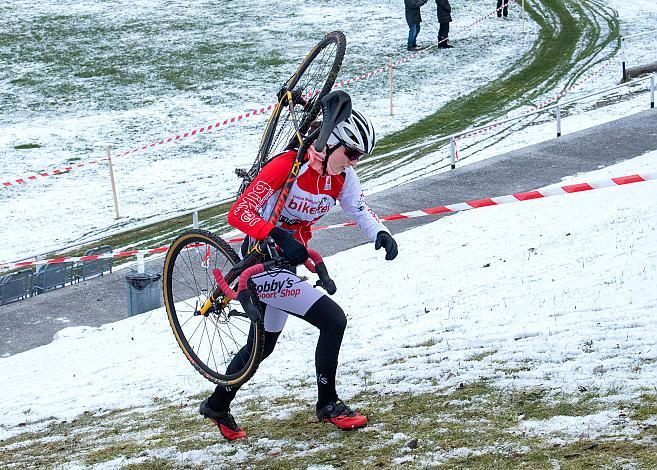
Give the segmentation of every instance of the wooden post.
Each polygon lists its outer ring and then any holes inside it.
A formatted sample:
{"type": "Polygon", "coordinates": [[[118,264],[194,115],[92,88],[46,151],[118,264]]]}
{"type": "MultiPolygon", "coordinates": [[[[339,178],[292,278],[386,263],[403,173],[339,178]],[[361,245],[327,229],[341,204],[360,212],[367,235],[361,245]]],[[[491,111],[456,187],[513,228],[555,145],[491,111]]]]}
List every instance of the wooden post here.
{"type": "Polygon", "coordinates": [[[561,113],[560,106],[557,106],[556,109],[557,129],[557,137],[561,137],[561,113]]]}
{"type": "Polygon", "coordinates": [[[620,41],[620,53],[622,69],[622,82],[626,82],[627,80],[626,62],[624,50],[624,42],[625,38],[621,36],[620,41]]]}
{"type": "Polygon", "coordinates": [[[392,117],[393,113],[393,78],[392,67],[393,69],[392,62],[392,58],[390,55],[388,59],[389,71],[389,77],[390,99],[390,114],[392,117]]]}
{"type": "Polygon", "coordinates": [[[455,137],[452,137],[450,141],[450,163],[451,169],[455,169],[456,153],[456,144],[455,137]]]}
{"type": "Polygon", "coordinates": [[[137,253],[137,266],[138,264],[137,272],[140,273],[144,273],[145,271],[145,262],[144,255],[143,251],[141,251],[137,253]]]}
{"type": "Polygon", "coordinates": [[[111,150],[110,146],[106,146],[106,154],[108,159],[109,165],[109,170],[111,183],[114,202],[115,212],[115,220],[118,220],[120,218],[118,200],[115,183],[113,168],[111,156],[111,150]]]}
{"type": "Polygon", "coordinates": [[[522,0],[521,4],[521,32],[524,33],[525,33],[525,21],[524,17],[525,7],[525,2],[526,1],[522,0]]]}

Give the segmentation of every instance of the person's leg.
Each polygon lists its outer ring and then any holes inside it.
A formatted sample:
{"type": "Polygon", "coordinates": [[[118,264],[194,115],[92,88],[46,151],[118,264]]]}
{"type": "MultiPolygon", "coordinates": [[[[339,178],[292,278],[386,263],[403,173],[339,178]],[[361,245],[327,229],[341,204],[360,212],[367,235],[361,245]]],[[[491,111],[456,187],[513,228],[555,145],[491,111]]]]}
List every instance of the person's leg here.
{"type": "Polygon", "coordinates": [[[318,395],[318,400],[316,406],[316,413],[319,421],[331,423],[341,429],[356,429],[367,425],[368,421],[367,417],[349,408],[343,401],[338,398],[335,383],[339,352],[347,322],[344,312],[334,301],[327,296],[323,296],[301,317],[308,322],[319,329],[320,333],[316,348],[315,358],[318,395]]]}
{"type": "MultiPolygon", "coordinates": [[[[270,306],[267,306],[265,310],[265,334],[263,354],[261,361],[264,361],[273,351],[279,336],[285,324],[288,314],[270,306]]],[[[227,387],[218,385],[213,393],[208,399],[208,403],[211,409],[215,411],[228,411],[231,403],[235,397],[240,387],[239,386],[227,387]]],[[[252,329],[247,344],[234,357],[228,367],[226,373],[230,374],[239,370],[244,366],[252,347],[252,329]]]]}
{"type": "Polygon", "coordinates": [[[501,8],[505,0],[497,0],[497,12],[496,10],[497,16],[498,18],[502,16],[502,12],[501,8]]]}
{"type": "Polygon", "coordinates": [[[408,38],[407,49],[410,50],[415,47],[417,47],[416,40],[420,30],[420,26],[419,22],[414,24],[409,25],[409,34],[408,38]]]}
{"type": "Polygon", "coordinates": [[[444,47],[445,43],[447,42],[447,38],[448,30],[449,23],[441,23],[443,22],[439,23],[439,28],[438,37],[439,47],[444,47]]]}
{"type": "Polygon", "coordinates": [[[508,16],[508,5],[510,0],[504,0],[504,4],[503,13],[504,18],[507,18],[508,16]]]}
{"type": "Polygon", "coordinates": [[[318,388],[318,401],[321,405],[337,399],[335,388],[335,379],[339,352],[346,324],[346,318],[340,306],[322,292],[289,271],[281,271],[274,276],[266,274],[253,278],[261,301],[268,304],[265,319],[265,331],[280,331],[284,325],[274,320],[278,318],[270,314],[270,310],[274,307],[283,314],[287,313],[297,316],[319,329],[320,333],[316,348],[315,359],[318,388]]]}
{"type": "Polygon", "coordinates": [[[347,321],[346,317],[341,307],[328,296],[323,295],[301,318],[319,329],[320,334],[317,342],[315,354],[315,363],[318,393],[318,400],[317,404],[320,408],[330,402],[338,399],[335,384],[339,353],[347,321]]]}

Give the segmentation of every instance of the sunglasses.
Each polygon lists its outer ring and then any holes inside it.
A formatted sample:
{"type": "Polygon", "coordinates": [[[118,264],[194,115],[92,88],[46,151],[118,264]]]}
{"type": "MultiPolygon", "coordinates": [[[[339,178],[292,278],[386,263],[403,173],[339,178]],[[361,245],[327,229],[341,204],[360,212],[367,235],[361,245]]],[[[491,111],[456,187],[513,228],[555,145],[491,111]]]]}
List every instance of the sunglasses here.
{"type": "Polygon", "coordinates": [[[343,145],[345,149],[345,154],[350,161],[357,161],[365,154],[359,150],[343,145]]]}

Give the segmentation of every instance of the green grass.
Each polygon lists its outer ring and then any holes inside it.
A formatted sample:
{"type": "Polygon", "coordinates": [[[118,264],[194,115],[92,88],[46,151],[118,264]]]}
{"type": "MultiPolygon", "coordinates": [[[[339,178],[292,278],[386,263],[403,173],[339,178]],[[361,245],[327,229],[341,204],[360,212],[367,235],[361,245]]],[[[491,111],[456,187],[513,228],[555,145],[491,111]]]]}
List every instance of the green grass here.
{"type": "Polygon", "coordinates": [[[32,143],[28,143],[26,144],[22,144],[14,146],[14,149],[21,150],[37,148],[41,148],[41,146],[40,144],[32,143]]]}
{"type": "Polygon", "coordinates": [[[486,351],[476,354],[475,354],[467,359],[469,361],[474,361],[479,362],[486,358],[487,357],[494,355],[497,351],[493,350],[491,351],[486,351]]]}
{"type": "MultiPolygon", "coordinates": [[[[41,94],[44,100],[34,100],[33,107],[46,100],[67,101],[82,99],[98,87],[114,87],[124,83],[145,87],[154,75],[178,91],[195,89],[195,83],[215,83],[223,77],[233,76],[254,67],[250,44],[258,40],[253,37],[239,38],[242,48],[224,40],[220,43],[209,39],[189,45],[183,40],[186,32],[194,30],[196,24],[183,18],[176,19],[169,27],[176,31],[177,40],[173,44],[167,57],[157,53],[148,42],[120,42],[120,38],[129,35],[141,36],[155,33],[155,25],[147,23],[121,25],[119,30],[94,22],[93,17],[77,16],[74,23],[69,16],[42,18],[42,26],[33,32],[33,39],[27,42],[19,29],[0,33],[0,40],[6,40],[8,44],[21,44],[27,61],[48,65],[13,80],[18,84],[40,83],[34,91],[35,96],[41,94]],[[50,84],[45,78],[54,72],[49,67],[55,67],[58,74],[72,76],[71,80],[50,84]],[[141,63],[139,70],[135,70],[130,64],[141,63]],[[103,36],[107,41],[94,41],[103,36]],[[120,46],[110,47],[117,40],[120,46]]],[[[528,3],[528,12],[541,28],[539,38],[527,54],[509,67],[500,78],[477,91],[449,102],[441,109],[410,127],[381,139],[373,159],[365,159],[359,166],[359,175],[363,181],[374,179],[391,170],[390,161],[398,168],[412,159],[436,150],[440,144],[428,144],[412,151],[403,149],[432,137],[450,134],[472,125],[490,121],[501,113],[530,102],[545,94],[558,92],[557,83],[564,79],[571,83],[596,64],[588,58],[618,37],[618,18],[598,1],[581,3],[576,0],[542,0],[539,4],[528,3]],[[605,22],[611,33],[602,36],[600,26],[605,22]],[[383,156],[394,149],[402,149],[393,156],[383,156]]],[[[99,243],[125,248],[148,248],[169,244],[181,230],[189,225],[191,216],[184,216],[108,238],[99,243]]],[[[226,212],[231,204],[227,202],[202,212],[203,228],[220,232],[226,229],[226,212]]],[[[289,60],[289,51],[275,48],[256,59],[264,74],[289,60]]],[[[85,246],[59,255],[74,256],[81,254],[89,247],[85,246]]],[[[122,99],[107,103],[108,110],[121,106],[122,99]]]]}
{"type": "MultiPolygon", "coordinates": [[[[117,248],[125,250],[130,249],[146,249],[167,246],[184,230],[191,228],[192,215],[184,215],[146,226],[141,228],[128,231],[104,238],[101,242],[97,242],[79,247],[61,254],[63,256],[80,256],[88,249],[105,243],[117,248]]],[[[232,201],[199,211],[199,220],[203,222],[201,227],[218,233],[226,232],[230,228],[226,220],[228,210],[232,204],[232,201]]],[[[114,263],[119,264],[127,260],[120,258],[116,258],[114,263]]]]}
{"type": "Polygon", "coordinates": [[[239,422],[249,435],[247,440],[229,444],[220,438],[210,422],[197,415],[196,406],[203,395],[188,397],[186,407],[160,399],[147,411],[126,409],[96,416],[87,412],[75,421],[53,424],[41,431],[22,434],[0,442],[0,467],[20,462],[23,468],[58,465],[72,460],[89,465],[118,460],[137,468],[172,468],[180,464],[183,453],[196,451],[212,462],[222,461],[228,467],[246,465],[250,468],[304,468],[310,465],[330,465],[345,468],[389,468],[394,459],[412,457],[410,468],[424,468],[442,463],[449,468],[552,468],[556,462],[564,468],[614,468],[624,463],[638,468],[650,468],[657,463],[654,425],[643,424],[656,416],[655,395],[647,393],[632,401],[633,410],[622,424],[604,428],[601,435],[580,438],[577,433],[533,434],[521,431],[521,422],[531,419],[545,420],[558,416],[585,416],[614,407],[593,393],[570,395],[557,394],[551,389],[501,390],[485,380],[461,385],[451,390],[437,388],[416,394],[380,394],[369,389],[352,398],[349,402],[369,416],[371,425],[360,431],[340,432],[330,425],[313,423],[313,403],[306,403],[291,395],[272,399],[264,397],[242,403],[236,408],[239,422]],[[643,426],[647,430],[635,438],[625,430],[643,426]],[[249,456],[246,461],[234,461],[240,454],[249,456]]]}
{"type": "Polygon", "coordinates": [[[657,416],[657,393],[645,393],[640,396],[638,400],[627,404],[631,411],[630,415],[632,419],[639,420],[645,420],[657,416]]]}
{"type": "MultiPolygon", "coordinates": [[[[393,170],[385,164],[393,161],[398,165],[437,150],[446,143],[425,144],[411,150],[402,150],[423,143],[427,137],[447,136],[473,126],[481,125],[493,120],[498,116],[523,106],[534,104],[534,100],[549,93],[555,94],[561,90],[556,88],[559,81],[567,79],[568,87],[581,77],[584,73],[603,59],[593,62],[590,57],[601,51],[612,41],[618,41],[619,25],[617,15],[597,2],[580,2],[576,0],[541,0],[542,8],[537,8],[531,3],[527,4],[527,11],[540,28],[540,34],[533,48],[501,74],[501,78],[478,90],[452,101],[432,115],[428,116],[411,126],[381,139],[372,158],[366,158],[359,166],[359,173],[364,180],[380,176],[393,170]],[[599,22],[605,21],[610,32],[602,38],[599,22]],[[384,156],[394,151],[392,155],[384,156]]],[[[607,53],[606,58],[610,58],[616,50],[607,53]]]]}
{"type": "MultiPolygon", "coordinates": [[[[528,12],[541,28],[539,39],[529,52],[514,64],[497,80],[475,92],[452,101],[436,113],[401,131],[381,139],[373,159],[363,161],[359,166],[359,173],[363,181],[375,178],[390,170],[386,164],[390,159],[398,166],[411,159],[435,150],[441,145],[431,144],[412,151],[402,151],[390,157],[379,158],[383,154],[395,149],[403,149],[432,136],[446,135],[493,118],[503,110],[507,111],[515,107],[530,103],[535,99],[551,91],[556,92],[556,84],[565,77],[570,82],[577,79],[594,65],[587,57],[598,52],[610,42],[617,39],[619,26],[617,17],[597,2],[580,3],[574,0],[563,2],[556,0],[543,0],[541,9],[528,5],[528,12]],[[610,33],[601,38],[599,22],[607,22],[610,33]]],[[[181,230],[189,225],[189,215],[108,238],[102,242],[117,247],[147,248],[169,244],[181,230]]],[[[203,228],[220,232],[227,229],[226,214],[230,206],[229,201],[203,212],[200,217],[206,224],[203,228]]],[[[181,90],[192,86],[193,67],[182,72],[179,67],[163,68],[162,72],[171,85],[181,90]]],[[[274,65],[283,61],[283,52],[275,51],[266,59],[274,65]]],[[[221,47],[230,47],[230,45],[211,47],[207,45],[202,49],[208,54],[221,54],[221,47]]],[[[235,57],[231,66],[246,67],[248,58],[235,57]]],[[[69,256],[80,255],[87,247],[83,247],[72,252],[63,254],[69,256]]]]}

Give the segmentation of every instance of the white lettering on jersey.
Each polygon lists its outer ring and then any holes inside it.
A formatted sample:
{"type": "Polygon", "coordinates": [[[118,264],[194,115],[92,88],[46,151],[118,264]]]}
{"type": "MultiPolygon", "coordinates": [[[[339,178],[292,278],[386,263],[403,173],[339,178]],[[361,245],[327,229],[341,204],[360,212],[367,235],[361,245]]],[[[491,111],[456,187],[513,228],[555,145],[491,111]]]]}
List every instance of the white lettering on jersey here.
{"type": "Polygon", "coordinates": [[[255,225],[258,221],[257,213],[259,210],[267,201],[274,192],[270,185],[264,181],[259,181],[234,209],[234,213],[239,216],[241,221],[251,226],[255,225]]]}

